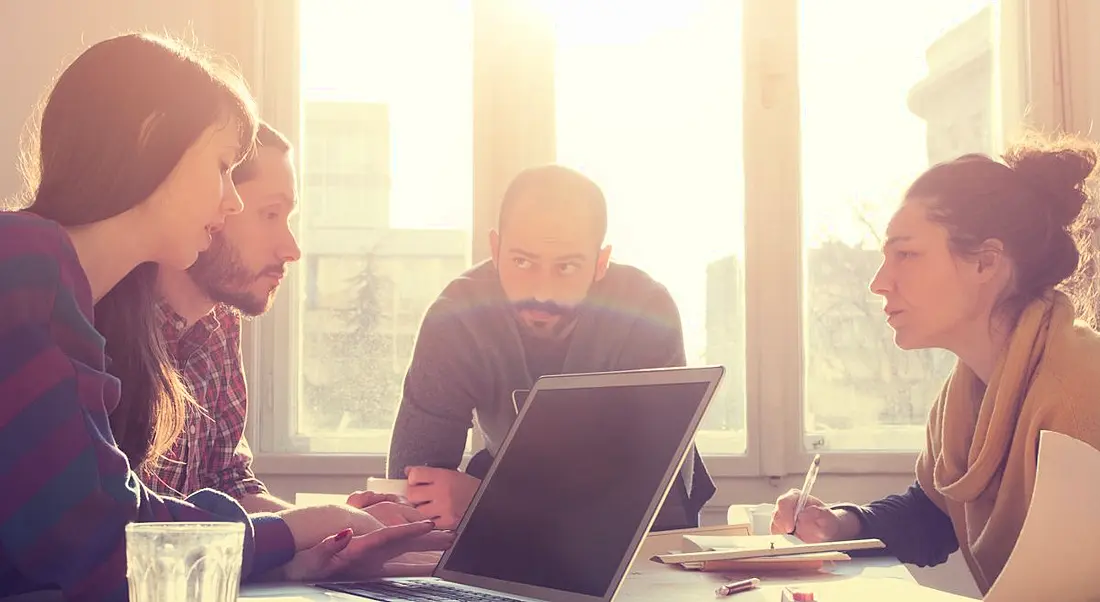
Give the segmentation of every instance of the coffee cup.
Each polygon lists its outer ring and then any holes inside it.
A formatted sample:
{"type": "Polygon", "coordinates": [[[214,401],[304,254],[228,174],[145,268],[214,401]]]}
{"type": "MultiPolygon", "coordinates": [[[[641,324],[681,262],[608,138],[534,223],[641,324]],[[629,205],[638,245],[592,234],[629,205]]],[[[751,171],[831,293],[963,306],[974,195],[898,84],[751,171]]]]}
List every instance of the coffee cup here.
{"type": "Polygon", "coordinates": [[[368,477],[366,485],[366,489],[371,492],[397,495],[403,497],[407,495],[407,479],[392,479],[373,477],[368,477]]]}

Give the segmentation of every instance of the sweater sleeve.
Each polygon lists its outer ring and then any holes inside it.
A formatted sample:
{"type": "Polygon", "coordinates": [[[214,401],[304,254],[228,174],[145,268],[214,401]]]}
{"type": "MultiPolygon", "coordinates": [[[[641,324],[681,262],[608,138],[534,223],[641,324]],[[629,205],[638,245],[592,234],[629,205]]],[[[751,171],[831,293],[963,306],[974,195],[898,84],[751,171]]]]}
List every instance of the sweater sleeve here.
{"type": "Polygon", "coordinates": [[[463,327],[447,301],[439,300],[426,312],[415,345],[412,358],[404,380],[403,393],[396,416],[391,438],[387,463],[387,478],[405,478],[404,470],[408,466],[424,465],[457,470],[461,462],[477,399],[473,384],[480,371],[474,366],[468,349],[472,342],[463,336],[463,327]]]}
{"type": "Polygon", "coordinates": [[[246,524],[243,577],[259,573],[287,561],[294,553],[293,539],[284,521],[273,516],[250,519],[231,498],[210,491],[197,494],[187,501],[156,496],[142,485],[113,439],[107,414],[119,392],[119,382],[110,375],[70,356],[57,341],[65,341],[68,348],[97,345],[89,318],[81,311],[73,290],[63,285],[57,257],[31,253],[0,258],[0,385],[0,467],[0,488],[0,558],[27,581],[46,589],[59,589],[67,601],[126,601],[125,527],[129,522],[238,521],[246,524]]]}
{"type": "Polygon", "coordinates": [[[664,287],[660,288],[651,296],[643,307],[639,317],[631,329],[622,356],[614,369],[623,370],[676,367],[686,366],[686,357],[681,318],[676,303],[664,287]]]}
{"type": "Polygon", "coordinates": [[[888,496],[864,506],[842,504],[831,507],[851,511],[859,518],[861,526],[859,537],[879,539],[886,545],[885,550],[876,550],[875,553],[895,556],[900,562],[922,566],[933,566],[946,562],[950,554],[958,550],[959,546],[951,520],[924,492],[918,483],[913,483],[904,494],[888,496]]]}

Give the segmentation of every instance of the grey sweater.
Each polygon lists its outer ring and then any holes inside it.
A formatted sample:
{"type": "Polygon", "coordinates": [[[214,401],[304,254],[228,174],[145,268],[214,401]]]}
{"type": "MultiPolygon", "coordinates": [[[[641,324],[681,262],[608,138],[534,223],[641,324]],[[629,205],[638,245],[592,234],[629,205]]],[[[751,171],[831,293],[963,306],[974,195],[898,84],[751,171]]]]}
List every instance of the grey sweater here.
{"type": "MultiPolygon", "coordinates": [[[[524,347],[492,262],[487,261],[475,266],[449,284],[425,314],[406,378],[390,445],[387,470],[389,478],[403,478],[405,466],[426,465],[456,469],[461,462],[468,430],[476,425],[482,434],[489,454],[496,454],[516,415],[511,392],[532,388],[535,378],[529,373],[524,347]]],[[[612,263],[603,279],[595,284],[579,317],[564,358],[563,374],[679,366],[686,364],[679,310],[665,287],[637,268],[612,263]]],[[[682,505],[679,511],[661,513],[654,528],[675,528],[697,524],[699,508],[714,494],[714,484],[693,448],[664,506],[682,505]],[[671,516],[687,512],[686,520],[671,516]]]]}

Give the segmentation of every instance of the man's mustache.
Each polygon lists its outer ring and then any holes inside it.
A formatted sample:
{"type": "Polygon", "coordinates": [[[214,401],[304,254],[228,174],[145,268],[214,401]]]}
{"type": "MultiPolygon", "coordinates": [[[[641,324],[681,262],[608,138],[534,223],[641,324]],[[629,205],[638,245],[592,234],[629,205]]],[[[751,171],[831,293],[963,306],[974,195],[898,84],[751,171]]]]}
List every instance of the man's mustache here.
{"type": "Polygon", "coordinates": [[[285,263],[281,265],[272,265],[265,268],[258,273],[258,277],[271,276],[281,278],[285,276],[286,272],[286,268],[285,263]]]}
{"type": "Polygon", "coordinates": [[[516,311],[537,311],[556,316],[564,316],[573,312],[574,308],[561,305],[552,301],[541,301],[534,299],[526,299],[515,302],[513,305],[516,311]]]}

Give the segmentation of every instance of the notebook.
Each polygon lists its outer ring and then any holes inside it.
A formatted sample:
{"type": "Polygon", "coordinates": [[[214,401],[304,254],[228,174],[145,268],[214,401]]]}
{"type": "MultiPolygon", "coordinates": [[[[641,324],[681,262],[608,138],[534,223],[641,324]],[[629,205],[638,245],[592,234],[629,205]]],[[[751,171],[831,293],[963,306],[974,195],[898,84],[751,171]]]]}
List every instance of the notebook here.
{"type": "Polygon", "coordinates": [[[654,556],[653,560],[666,564],[679,564],[691,568],[700,568],[699,564],[720,562],[739,561],[754,561],[764,565],[786,563],[803,563],[850,559],[843,551],[885,548],[883,542],[877,539],[865,539],[818,543],[806,543],[792,535],[723,536],[686,535],[680,551],[654,556]]]}
{"type": "Polygon", "coordinates": [[[431,578],[383,579],[365,583],[317,584],[325,588],[379,601],[397,601],[441,599],[492,601],[607,602],[615,595],[685,458],[696,429],[725,370],[719,366],[546,376],[535,383],[457,530],[454,543],[444,555],[431,578]]]}

